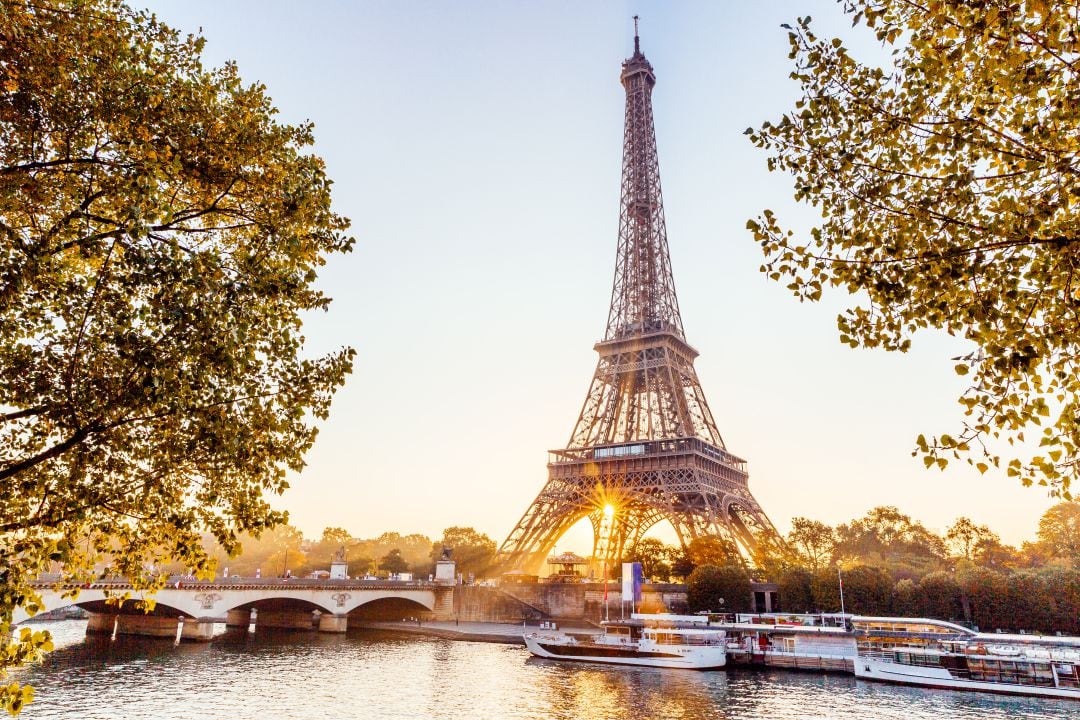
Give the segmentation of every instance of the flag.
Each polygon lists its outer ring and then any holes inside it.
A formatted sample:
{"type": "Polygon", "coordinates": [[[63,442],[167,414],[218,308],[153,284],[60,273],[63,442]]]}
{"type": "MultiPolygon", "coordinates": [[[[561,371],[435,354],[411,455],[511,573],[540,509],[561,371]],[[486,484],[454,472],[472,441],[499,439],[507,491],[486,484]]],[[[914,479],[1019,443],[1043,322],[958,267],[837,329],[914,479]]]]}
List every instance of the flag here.
{"type": "Polygon", "coordinates": [[[640,602],[642,598],[642,592],[643,576],[642,567],[640,562],[633,562],[631,563],[623,563],[622,568],[622,601],[627,601],[640,602]]]}

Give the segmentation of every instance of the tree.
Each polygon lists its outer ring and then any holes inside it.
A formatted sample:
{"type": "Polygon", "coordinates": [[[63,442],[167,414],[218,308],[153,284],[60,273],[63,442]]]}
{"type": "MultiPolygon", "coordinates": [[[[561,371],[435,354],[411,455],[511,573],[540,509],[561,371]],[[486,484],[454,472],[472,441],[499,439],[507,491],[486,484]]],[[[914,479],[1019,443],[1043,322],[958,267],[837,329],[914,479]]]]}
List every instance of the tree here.
{"type": "Polygon", "coordinates": [[[821,612],[840,612],[842,608],[846,609],[846,605],[842,607],[840,599],[841,594],[840,585],[840,579],[836,568],[826,568],[814,573],[811,583],[811,590],[814,607],[821,612]]]}
{"type": "Polygon", "coordinates": [[[262,577],[272,577],[282,575],[287,568],[297,575],[307,565],[307,559],[302,550],[303,540],[302,533],[296,528],[287,524],[282,524],[256,535],[243,535],[238,538],[238,552],[234,557],[221,561],[227,564],[231,574],[252,578],[259,572],[262,577]]]}
{"type": "Polygon", "coordinates": [[[769,154],[768,168],[793,174],[796,199],[817,206],[823,219],[807,238],[798,238],[769,210],[747,224],[766,255],[762,271],[787,285],[800,300],[818,301],[825,287],[842,287],[862,300],[839,316],[840,340],[848,345],[906,351],[918,329],[937,328],[970,341],[971,351],[956,359],[955,372],[972,380],[959,400],[965,416],[960,432],[918,438],[915,451],[930,468],[962,457],[981,471],[1001,467],[1025,484],[1048,484],[1065,494],[1080,469],[1080,332],[1077,325],[1080,285],[1073,276],[1080,257],[1080,175],[1074,162],[1080,107],[1077,85],[1079,7],[1063,2],[842,0],[854,23],[869,29],[893,56],[887,66],[855,60],[841,39],[815,36],[807,17],[788,30],[795,78],[802,90],[794,111],[747,134],[769,154]],[[1038,451],[1021,451],[1026,428],[1042,425],[1038,451]]]}
{"type": "Polygon", "coordinates": [[[955,556],[969,560],[973,559],[980,546],[986,548],[993,544],[1000,544],[1000,538],[985,525],[977,526],[969,518],[960,517],[947,529],[945,538],[949,551],[955,556]]]}
{"type": "Polygon", "coordinates": [[[918,584],[919,592],[922,599],[922,612],[929,617],[945,620],[956,620],[961,618],[964,614],[960,587],[955,577],[950,573],[943,571],[935,571],[921,578],[918,584]]]}
{"type": "Polygon", "coordinates": [[[638,540],[629,550],[623,561],[641,563],[643,576],[657,582],[668,582],[672,573],[672,568],[671,564],[678,556],[679,551],[675,548],[667,545],[655,538],[646,537],[638,540]]]}
{"type": "MultiPolygon", "coordinates": [[[[85,577],[97,558],[141,589],[153,590],[165,580],[146,569],[175,560],[206,575],[214,571],[199,539],[205,529],[231,552],[240,532],[265,529],[286,519],[263,498],[287,488],[286,472],[298,470],[353,360],[350,348],[316,359],[303,358],[302,316],[330,302],[313,284],[328,254],[349,251],[348,221],[330,210],[330,186],[321,159],[311,154],[312,127],[280,124],[262,85],[243,85],[234,64],[208,71],[199,62],[204,40],[180,34],[117,0],[11,0],[0,11],[0,406],[0,637],[8,637],[14,607],[35,610],[41,602],[28,583],[51,562],[62,563],[68,580],[85,577]]],[[[28,635],[0,656],[0,675],[48,644],[41,632],[28,635]]],[[[29,695],[16,685],[0,685],[0,707],[17,712],[29,695]]]]}
{"type": "Polygon", "coordinates": [[[673,557],[671,568],[671,573],[673,577],[687,579],[696,567],[685,548],[678,549],[673,557]]]}
{"type": "Polygon", "coordinates": [[[347,570],[350,576],[355,578],[363,576],[373,569],[375,562],[372,558],[364,555],[349,554],[347,557],[347,570]]]}
{"type": "Polygon", "coordinates": [[[961,592],[961,603],[967,620],[985,631],[1006,626],[1005,616],[1008,611],[1007,604],[1007,578],[1003,573],[971,563],[960,562],[957,567],[956,580],[961,592]]]}
{"type": "Polygon", "coordinates": [[[1006,576],[1007,589],[1005,595],[1005,603],[1007,610],[1003,618],[1005,628],[1016,630],[1024,629],[1051,632],[1062,628],[1055,626],[1057,588],[1054,584],[1055,577],[1050,573],[1035,571],[1018,571],[1006,576]]]}
{"type": "Polygon", "coordinates": [[[902,578],[894,584],[892,604],[893,612],[896,616],[917,617],[923,614],[922,609],[921,597],[917,586],[911,578],[902,578]]]}
{"type": "Polygon", "coordinates": [[[720,567],[709,565],[699,566],[690,574],[687,584],[687,604],[690,612],[707,611],[735,613],[751,611],[751,579],[742,565],[729,564],[720,567]]]}
{"type": "Polygon", "coordinates": [[[472,574],[477,577],[489,570],[497,549],[495,541],[485,534],[477,532],[473,527],[455,527],[445,528],[442,539],[432,544],[430,555],[430,564],[433,565],[441,557],[443,548],[450,548],[455,562],[455,571],[466,576],[472,574]]]}
{"type": "Polygon", "coordinates": [[[992,536],[979,539],[976,544],[973,557],[974,563],[987,568],[1008,569],[1018,567],[1020,560],[1020,553],[1013,547],[1000,542],[996,535],[991,532],[992,536]]]}
{"type": "Polygon", "coordinates": [[[921,524],[892,506],[881,506],[872,509],[862,518],[837,526],[834,558],[865,564],[884,564],[887,569],[919,575],[940,566],[945,554],[944,541],[921,524]]]}
{"type": "Polygon", "coordinates": [[[346,548],[346,558],[351,576],[354,564],[353,560],[349,555],[348,550],[352,543],[352,539],[349,532],[339,527],[325,527],[318,542],[313,543],[307,555],[313,569],[320,570],[328,570],[336,555],[342,548],[346,548]]]}
{"type": "Polygon", "coordinates": [[[1037,568],[1042,567],[1054,561],[1052,550],[1041,542],[1036,542],[1026,541],[1022,543],[1019,553],[1020,559],[1019,566],[1026,568],[1037,568]]]}
{"type": "Polygon", "coordinates": [[[845,606],[846,611],[870,615],[885,615],[890,611],[894,583],[888,572],[883,568],[864,565],[857,565],[843,570],[842,576],[845,606]]]}
{"type": "Polygon", "coordinates": [[[350,533],[344,529],[339,527],[326,527],[323,531],[319,542],[329,547],[335,545],[340,546],[347,545],[353,541],[350,533]]]}
{"type": "Polygon", "coordinates": [[[787,537],[788,544],[792,547],[806,565],[814,572],[828,565],[837,541],[833,528],[821,522],[801,517],[794,517],[792,521],[792,528],[787,537]]]}
{"type": "Polygon", "coordinates": [[[715,536],[700,536],[692,539],[686,546],[686,555],[695,567],[710,565],[719,567],[740,562],[741,556],[737,548],[731,541],[715,536]]]}
{"type": "Polygon", "coordinates": [[[382,558],[390,551],[396,549],[409,566],[416,572],[425,574],[430,572],[430,555],[432,547],[431,539],[421,534],[412,534],[404,536],[397,532],[386,532],[376,538],[359,540],[352,545],[351,550],[357,557],[382,558]]]}
{"type": "Polygon", "coordinates": [[[801,567],[790,567],[781,570],[777,577],[779,600],[781,608],[787,612],[813,612],[815,608],[812,587],[813,573],[808,569],[801,567]]]}
{"type": "Polygon", "coordinates": [[[400,573],[408,571],[409,567],[409,563],[405,560],[399,550],[393,549],[380,559],[379,564],[379,569],[385,572],[392,574],[400,573]]]}
{"type": "Polygon", "coordinates": [[[1064,559],[1072,563],[1080,564],[1080,502],[1062,502],[1053,506],[1041,517],[1038,525],[1037,536],[1039,543],[1046,547],[1053,557],[1064,559]]]}

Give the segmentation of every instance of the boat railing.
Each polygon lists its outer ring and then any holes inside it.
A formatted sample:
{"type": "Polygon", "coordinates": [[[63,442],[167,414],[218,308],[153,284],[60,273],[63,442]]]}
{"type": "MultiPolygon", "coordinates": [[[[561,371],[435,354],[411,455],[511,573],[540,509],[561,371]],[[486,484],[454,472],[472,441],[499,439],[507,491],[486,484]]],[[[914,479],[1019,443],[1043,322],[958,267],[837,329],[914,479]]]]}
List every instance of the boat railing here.
{"type": "MultiPolygon", "coordinates": [[[[773,656],[795,657],[796,658],[806,657],[808,653],[788,650],[781,650],[770,647],[764,650],[768,655],[773,656]]],[[[850,660],[853,658],[849,655],[835,654],[826,654],[814,652],[812,657],[829,660],[850,660]]],[[[728,648],[732,650],[739,650],[746,653],[745,648],[728,648]]]]}
{"type": "Polygon", "coordinates": [[[658,632],[648,634],[647,637],[659,645],[713,646],[726,646],[726,637],[723,633],[707,634],[672,633],[658,632]]]}

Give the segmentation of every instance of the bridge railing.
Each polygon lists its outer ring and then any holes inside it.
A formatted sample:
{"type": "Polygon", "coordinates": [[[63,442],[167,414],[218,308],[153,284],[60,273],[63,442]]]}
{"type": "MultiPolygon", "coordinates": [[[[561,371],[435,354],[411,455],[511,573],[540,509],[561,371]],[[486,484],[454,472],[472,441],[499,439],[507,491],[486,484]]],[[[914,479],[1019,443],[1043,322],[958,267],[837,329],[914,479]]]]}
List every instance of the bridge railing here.
{"type": "MultiPolygon", "coordinates": [[[[165,589],[254,588],[305,589],[369,588],[374,589],[429,589],[440,587],[440,583],[427,580],[390,580],[334,579],[294,578],[256,578],[238,577],[218,578],[212,581],[200,580],[190,576],[170,576],[166,583],[165,589]]],[[[60,574],[43,574],[32,585],[38,588],[53,588],[59,583],[62,587],[77,587],[84,589],[117,590],[132,589],[132,583],[124,578],[102,578],[84,583],[65,583],[60,574]]]]}

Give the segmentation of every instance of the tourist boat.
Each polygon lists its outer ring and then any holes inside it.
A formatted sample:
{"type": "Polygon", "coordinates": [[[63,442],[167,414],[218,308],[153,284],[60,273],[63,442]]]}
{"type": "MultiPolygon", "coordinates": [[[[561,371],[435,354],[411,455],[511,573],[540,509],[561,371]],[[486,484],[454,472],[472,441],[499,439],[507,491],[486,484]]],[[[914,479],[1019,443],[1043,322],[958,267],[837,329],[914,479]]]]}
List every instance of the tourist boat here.
{"type": "Polygon", "coordinates": [[[897,618],[854,617],[852,621],[857,641],[857,655],[854,669],[857,678],[931,687],[982,691],[1011,694],[1080,699],[1080,638],[1073,637],[976,633],[961,626],[936,620],[897,618]]]}
{"type": "Polygon", "coordinates": [[[542,631],[524,634],[524,641],[530,652],[542,658],[615,664],[704,670],[724,667],[726,660],[726,640],[724,631],[701,628],[654,627],[639,619],[603,622],[603,633],[594,635],[548,631],[542,631]]]}
{"type": "Polygon", "coordinates": [[[728,662],[733,665],[751,665],[832,672],[853,672],[856,647],[854,636],[847,626],[848,615],[837,613],[828,614],[786,613],[755,613],[730,616],[710,620],[709,627],[724,629],[728,638],[728,662]]]}

